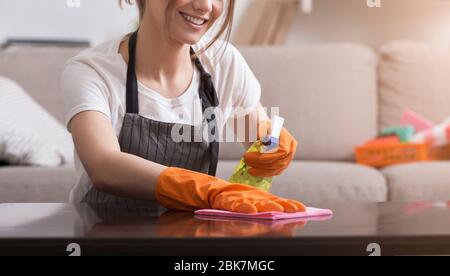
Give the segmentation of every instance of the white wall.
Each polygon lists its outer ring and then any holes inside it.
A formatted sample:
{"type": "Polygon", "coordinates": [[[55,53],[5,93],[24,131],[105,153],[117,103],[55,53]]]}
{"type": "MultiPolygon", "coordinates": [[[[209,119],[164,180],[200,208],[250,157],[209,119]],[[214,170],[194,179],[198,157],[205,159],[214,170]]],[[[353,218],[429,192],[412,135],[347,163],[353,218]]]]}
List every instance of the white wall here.
{"type": "Polygon", "coordinates": [[[361,42],[376,47],[381,45],[387,41],[399,39],[416,40],[448,48],[450,40],[450,0],[381,0],[382,8],[368,8],[366,0],[314,0],[314,12],[309,15],[303,14],[299,15],[290,34],[288,44],[295,45],[310,43],[335,42],[361,42]]]}
{"type": "Polygon", "coordinates": [[[8,37],[25,38],[62,38],[89,39],[95,43],[119,34],[126,32],[132,28],[136,13],[134,8],[128,7],[123,11],[119,8],[116,0],[81,0],[81,7],[77,8],[69,8],[65,0],[0,0],[0,41],[8,37]]]}
{"type": "MultiPolygon", "coordinates": [[[[368,8],[365,0],[314,0],[314,10],[311,15],[299,14],[288,40],[289,45],[299,45],[309,43],[334,42],[362,42],[376,47],[389,40],[401,39],[419,40],[445,47],[449,47],[450,35],[450,0],[382,0],[382,8],[368,8]]],[[[65,0],[0,0],[0,42],[7,37],[24,38],[62,38],[85,39],[91,40],[95,44],[131,30],[137,16],[135,7],[128,7],[121,11],[117,4],[117,0],[81,0],[81,8],[68,8],[65,0]]],[[[237,0],[235,30],[249,3],[249,0],[237,0]]]]}
{"type": "MultiPolygon", "coordinates": [[[[133,28],[137,17],[137,13],[135,7],[127,7],[122,11],[118,6],[118,0],[81,0],[81,6],[78,8],[69,8],[67,5],[67,0],[0,0],[0,42],[9,37],[19,38],[86,39],[91,41],[95,44],[113,37],[127,32],[133,28]]],[[[237,24],[244,10],[244,6],[249,2],[245,0],[237,0],[237,24]]]]}

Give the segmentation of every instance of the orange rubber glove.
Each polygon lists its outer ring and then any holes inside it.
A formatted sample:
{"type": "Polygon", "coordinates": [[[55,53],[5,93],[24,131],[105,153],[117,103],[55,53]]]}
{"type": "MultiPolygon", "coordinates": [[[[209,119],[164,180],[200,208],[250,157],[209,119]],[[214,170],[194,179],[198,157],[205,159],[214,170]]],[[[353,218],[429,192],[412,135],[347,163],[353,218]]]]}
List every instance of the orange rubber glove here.
{"type": "Polygon", "coordinates": [[[298,201],[281,198],[251,186],[231,183],[208,175],[178,168],[167,168],[159,177],[156,186],[156,198],[161,205],[171,210],[184,211],[194,211],[198,209],[215,209],[245,213],[251,213],[275,211],[286,212],[292,213],[305,211],[305,206],[298,201]]]}
{"type": "MultiPolygon", "coordinates": [[[[288,132],[286,128],[283,128],[280,137],[278,151],[271,153],[247,152],[244,156],[244,161],[249,167],[249,174],[259,177],[271,177],[279,175],[286,169],[294,158],[298,143],[296,139],[288,132]]],[[[271,122],[264,122],[259,124],[258,133],[258,139],[270,133],[271,126],[271,122]]]]}

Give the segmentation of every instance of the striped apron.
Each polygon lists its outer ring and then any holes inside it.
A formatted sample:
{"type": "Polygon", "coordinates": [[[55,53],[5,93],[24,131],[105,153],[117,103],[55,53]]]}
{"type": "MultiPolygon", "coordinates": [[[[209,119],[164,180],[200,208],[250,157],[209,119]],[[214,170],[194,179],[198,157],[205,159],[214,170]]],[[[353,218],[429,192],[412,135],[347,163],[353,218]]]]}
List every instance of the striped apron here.
{"type": "MultiPolygon", "coordinates": [[[[122,152],[132,154],[153,162],[169,167],[177,167],[208,174],[215,176],[218,162],[219,146],[218,140],[219,130],[214,112],[209,116],[205,116],[205,109],[218,107],[218,98],[211,77],[204,69],[198,58],[194,60],[196,68],[200,73],[199,97],[202,103],[203,115],[202,125],[196,126],[162,122],[149,119],[139,115],[138,88],[135,68],[136,58],[137,31],[131,35],[129,42],[129,59],[126,89],[126,113],[119,138],[120,147],[122,152]],[[190,129],[188,141],[173,141],[172,132],[175,128],[181,136],[184,130],[190,129]],[[210,140],[203,139],[203,131],[206,127],[210,140]]],[[[92,187],[81,202],[91,203],[142,203],[142,201],[121,197],[99,191],[92,187]]],[[[193,48],[190,54],[194,54],[193,48]]]]}

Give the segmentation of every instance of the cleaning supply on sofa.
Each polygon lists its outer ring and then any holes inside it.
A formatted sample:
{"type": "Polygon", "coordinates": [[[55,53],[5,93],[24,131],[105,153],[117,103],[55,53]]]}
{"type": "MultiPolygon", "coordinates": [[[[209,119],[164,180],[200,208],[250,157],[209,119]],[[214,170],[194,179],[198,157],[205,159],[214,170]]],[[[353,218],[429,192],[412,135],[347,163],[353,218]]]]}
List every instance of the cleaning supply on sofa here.
{"type": "Polygon", "coordinates": [[[394,135],[398,136],[401,142],[408,142],[410,138],[414,135],[415,131],[414,127],[410,125],[406,126],[402,126],[392,127],[386,128],[382,131],[381,136],[390,136],[394,135]]]}
{"type": "Polygon", "coordinates": [[[366,165],[377,168],[381,168],[392,165],[414,162],[428,161],[428,149],[426,144],[420,143],[400,143],[395,144],[373,145],[364,145],[355,148],[355,158],[358,164],[366,165]]]}
{"type": "Polygon", "coordinates": [[[432,128],[418,133],[412,137],[409,141],[415,143],[426,143],[430,147],[435,148],[433,147],[438,147],[450,144],[450,119],[447,119],[445,122],[432,128]]]}
{"type": "Polygon", "coordinates": [[[395,135],[393,136],[379,137],[379,138],[366,142],[365,146],[380,146],[397,144],[401,143],[401,142],[398,136],[395,135]]]}
{"type": "Polygon", "coordinates": [[[400,125],[411,125],[415,127],[416,132],[421,132],[430,129],[434,127],[434,123],[430,120],[407,108],[404,112],[400,121],[400,125]]]}
{"type": "Polygon", "coordinates": [[[450,160],[450,118],[442,124],[435,126],[431,121],[416,113],[406,108],[401,119],[399,126],[387,128],[383,130],[380,136],[375,139],[355,148],[355,159],[360,164],[381,168],[386,166],[414,162],[442,160],[450,160]]]}
{"type": "MultiPolygon", "coordinates": [[[[257,141],[249,148],[248,152],[256,152],[267,153],[276,152],[278,148],[281,132],[285,121],[282,117],[274,116],[272,120],[272,125],[271,134],[263,137],[257,141]]],[[[248,171],[249,167],[248,167],[243,158],[238,165],[233,172],[233,173],[229,180],[230,182],[244,184],[256,187],[266,191],[270,190],[273,178],[271,177],[258,177],[250,175],[248,171]]]]}
{"type": "Polygon", "coordinates": [[[355,158],[357,163],[374,167],[381,168],[386,166],[412,162],[426,161],[428,157],[426,144],[422,143],[409,143],[408,141],[414,133],[414,127],[410,126],[403,126],[384,129],[381,135],[375,139],[367,142],[363,145],[355,148],[355,158]]]}

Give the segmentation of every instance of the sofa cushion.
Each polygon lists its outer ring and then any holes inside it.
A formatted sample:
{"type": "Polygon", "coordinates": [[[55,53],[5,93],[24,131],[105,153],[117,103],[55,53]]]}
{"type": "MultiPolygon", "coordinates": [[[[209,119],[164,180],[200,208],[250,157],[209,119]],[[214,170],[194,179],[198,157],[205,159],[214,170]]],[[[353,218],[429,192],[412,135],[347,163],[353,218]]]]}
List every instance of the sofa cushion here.
{"type": "Polygon", "coordinates": [[[389,201],[415,201],[417,200],[424,201],[450,200],[450,162],[430,162],[428,163],[414,163],[394,166],[386,168],[381,172],[386,176],[386,178],[389,189],[389,201]]]}
{"type": "Polygon", "coordinates": [[[65,62],[72,57],[82,49],[76,48],[48,47],[14,47],[14,46],[0,52],[0,74],[9,78],[17,82],[41,105],[62,123],[64,123],[65,115],[63,96],[60,92],[60,79],[65,62]]]}
{"type": "MultiPolygon", "coordinates": [[[[378,171],[368,167],[348,163],[332,162],[322,162],[294,161],[286,172],[282,175],[274,178],[274,180],[271,192],[280,196],[300,200],[306,202],[343,202],[347,201],[370,202],[383,202],[387,201],[387,188],[384,176],[378,171]]],[[[228,179],[237,163],[236,161],[220,161],[218,168],[218,176],[224,179],[228,179]]]]}
{"type": "Polygon", "coordinates": [[[8,161],[11,165],[28,165],[48,167],[56,167],[64,164],[73,162],[73,143],[70,135],[63,125],[62,125],[52,116],[29,96],[22,88],[12,81],[4,78],[0,76],[0,119],[0,159],[8,161]],[[14,116],[14,114],[19,114],[19,116],[14,116]]]}
{"type": "Polygon", "coordinates": [[[77,177],[72,163],[58,168],[47,169],[49,168],[23,167],[0,167],[0,202],[7,203],[12,203],[16,202],[25,203],[41,203],[50,202],[61,203],[69,201],[69,195],[70,191],[77,181],[77,177]]]}
{"type": "MultiPolygon", "coordinates": [[[[363,46],[348,44],[309,46],[302,48],[240,48],[241,52],[262,84],[262,104],[267,107],[279,107],[281,116],[286,117],[286,126],[299,141],[299,149],[295,159],[310,160],[321,160],[344,161],[353,160],[353,147],[371,138],[377,133],[377,109],[376,70],[377,64],[376,57],[372,50],[363,46]]],[[[242,150],[239,146],[223,145],[224,149],[222,157],[236,159],[242,157],[242,150]]]]}
{"type": "Polygon", "coordinates": [[[437,123],[450,116],[449,105],[450,107],[450,52],[446,49],[437,49],[423,44],[412,42],[393,42],[383,46],[380,50],[379,79],[380,101],[380,123],[382,128],[398,124],[405,108],[411,109],[421,114],[437,123]]]}

